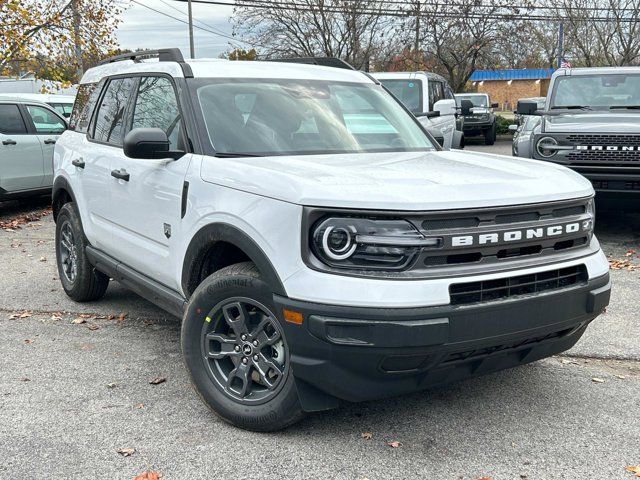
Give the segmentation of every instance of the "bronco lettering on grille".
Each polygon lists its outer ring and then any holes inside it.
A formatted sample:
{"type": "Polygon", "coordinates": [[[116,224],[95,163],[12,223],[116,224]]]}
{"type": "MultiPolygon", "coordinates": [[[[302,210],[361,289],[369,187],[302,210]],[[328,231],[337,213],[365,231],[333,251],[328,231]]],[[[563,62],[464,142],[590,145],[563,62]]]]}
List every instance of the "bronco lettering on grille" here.
{"type": "Polygon", "coordinates": [[[451,241],[451,247],[465,247],[477,245],[505,243],[552,237],[566,234],[575,233],[584,230],[588,230],[590,227],[589,223],[576,222],[560,225],[553,225],[542,227],[513,230],[509,230],[498,232],[492,232],[473,235],[452,236],[451,241]]]}
{"type": "Polygon", "coordinates": [[[578,145],[574,148],[578,151],[640,151],[640,146],[626,145],[619,146],[615,145],[604,145],[606,146],[598,145],[578,145]]]}

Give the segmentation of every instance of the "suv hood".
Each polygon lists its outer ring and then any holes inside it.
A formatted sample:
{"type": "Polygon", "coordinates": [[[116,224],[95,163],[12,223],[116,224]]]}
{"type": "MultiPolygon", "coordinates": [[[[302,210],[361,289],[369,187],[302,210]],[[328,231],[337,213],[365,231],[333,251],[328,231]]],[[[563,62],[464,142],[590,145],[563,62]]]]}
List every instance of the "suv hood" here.
{"type": "Polygon", "coordinates": [[[637,133],[640,129],[640,112],[634,111],[623,110],[614,112],[589,112],[566,114],[555,116],[546,116],[543,129],[544,133],[580,133],[584,132],[595,133],[637,133]]]}
{"type": "Polygon", "coordinates": [[[590,182],[575,172],[558,165],[533,160],[452,150],[450,151],[315,155],[236,158],[204,158],[201,174],[205,181],[301,205],[329,207],[392,210],[431,210],[526,204],[590,196],[594,193],[590,182]]]}

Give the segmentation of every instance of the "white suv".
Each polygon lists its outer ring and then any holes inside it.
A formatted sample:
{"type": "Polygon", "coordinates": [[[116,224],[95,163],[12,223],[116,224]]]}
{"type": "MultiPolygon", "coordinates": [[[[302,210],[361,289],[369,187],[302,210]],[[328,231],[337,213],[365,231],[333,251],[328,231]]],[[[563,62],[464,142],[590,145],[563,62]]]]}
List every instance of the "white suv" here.
{"type": "Polygon", "coordinates": [[[184,61],[177,49],[155,52],[159,59],[140,60],[153,52],[123,55],[85,73],[68,130],[55,148],[54,210],[58,267],[63,288],[75,301],[95,301],[105,293],[110,277],[182,318],[182,348],[187,369],[200,396],[224,419],[245,429],[270,430],[288,426],[307,412],[335,407],[340,400],[357,401],[404,393],[533,361],[570,348],[608,303],[610,287],[607,262],[593,233],[593,189],[586,179],[558,165],[492,155],[441,150],[412,115],[371,77],[354,70],[290,63],[201,60],[184,61]]]}

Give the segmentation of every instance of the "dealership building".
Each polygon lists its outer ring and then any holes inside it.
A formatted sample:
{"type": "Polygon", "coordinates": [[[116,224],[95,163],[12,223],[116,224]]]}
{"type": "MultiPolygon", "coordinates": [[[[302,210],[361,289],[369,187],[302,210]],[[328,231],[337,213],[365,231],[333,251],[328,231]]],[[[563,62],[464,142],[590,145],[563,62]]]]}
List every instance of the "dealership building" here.
{"type": "Polygon", "coordinates": [[[489,94],[492,103],[499,103],[499,110],[510,111],[517,109],[517,101],[522,98],[539,97],[546,96],[551,76],[555,69],[506,69],[504,70],[475,70],[469,80],[469,91],[489,94]]]}

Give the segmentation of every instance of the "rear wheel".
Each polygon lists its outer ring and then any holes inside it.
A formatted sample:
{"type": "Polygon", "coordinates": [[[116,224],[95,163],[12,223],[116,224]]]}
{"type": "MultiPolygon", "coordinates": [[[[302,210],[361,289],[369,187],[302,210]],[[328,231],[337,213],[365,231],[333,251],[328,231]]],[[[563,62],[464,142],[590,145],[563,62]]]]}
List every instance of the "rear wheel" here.
{"type": "Polygon", "coordinates": [[[207,405],[226,421],[241,428],[259,431],[270,431],[285,428],[303,416],[290,366],[290,356],[283,330],[275,314],[271,290],[261,278],[254,264],[247,262],[224,268],[205,279],[192,296],[183,320],[181,340],[185,362],[195,388],[207,405]]]}
{"type": "Polygon", "coordinates": [[[73,203],[67,203],[60,209],[56,221],[56,237],[55,241],[58,272],[61,283],[66,294],[75,301],[82,302],[97,300],[103,296],[109,284],[109,277],[94,269],[87,257],[85,251],[88,241],[84,235],[80,218],[73,203]]]}
{"type": "Polygon", "coordinates": [[[484,137],[485,135],[485,145],[492,145],[495,143],[496,137],[496,125],[494,122],[489,129],[485,130],[484,137]]]}

